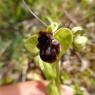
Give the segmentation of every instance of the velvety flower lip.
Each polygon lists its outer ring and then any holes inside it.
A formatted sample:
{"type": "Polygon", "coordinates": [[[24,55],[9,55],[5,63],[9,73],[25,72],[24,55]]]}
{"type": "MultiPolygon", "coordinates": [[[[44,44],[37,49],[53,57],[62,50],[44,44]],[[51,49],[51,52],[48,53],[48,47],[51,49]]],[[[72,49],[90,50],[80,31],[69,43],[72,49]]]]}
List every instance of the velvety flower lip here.
{"type": "Polygon", "coordinates": [[[38,47],[40,49],[47,48],[45,47],[50,46],[50,45],[52,41],[52,39],[53,35],[52,37],[53,34],[49,32],[46,32],[40,31],[38,37],[39,35],[38,40],[37,48],[38,47]]]}
{"type": "Polygon", "coordinates": [[[60,50],[60,45],[58,41],[53,39],[53,35],[52,32],[48,32],[40,31],[39,34],[37,47],[39,48],[40,52],[40,56],[42,60],[48,62],[52,63],[53,62],[57,59],[57,55],[59,54],[60,50]]]}
{"type": "Polygon", "coordinates": [[[56,59],[61,57],[70,47],[72,44],[73,38],[73,34],[71,30],[67,28],[61,28],[55,31],[56,32],[50,31],[41,31],[38,33],[33,35],[27,39],[25,41],[25,46],[28,51],[34,56],[35,56],[39,55],[42,61],[49,63],[54,63],[52,62],[56,61],[56,59]]]}

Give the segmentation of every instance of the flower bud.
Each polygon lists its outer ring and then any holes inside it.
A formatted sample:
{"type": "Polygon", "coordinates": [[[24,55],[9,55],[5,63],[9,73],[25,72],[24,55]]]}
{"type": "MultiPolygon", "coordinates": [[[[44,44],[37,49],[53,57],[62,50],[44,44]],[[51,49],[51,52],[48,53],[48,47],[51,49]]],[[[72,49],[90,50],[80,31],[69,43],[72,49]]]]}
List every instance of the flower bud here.
{"type": "Polygon", "coordinates": [[[73,33],[76,34],[80,34],[84,32],[84,29],[80,26],[76,26],[78,27],[73,27],[72,30],[73,33]]]}
{"type": "Polygon", "coordinates": [[[86,45],[88,40],[87,37],[78,35],[78,36],[74,38],[74,43],[73,41],[74,45],[74,48],[79,51],[85,49],[86,45]]]}

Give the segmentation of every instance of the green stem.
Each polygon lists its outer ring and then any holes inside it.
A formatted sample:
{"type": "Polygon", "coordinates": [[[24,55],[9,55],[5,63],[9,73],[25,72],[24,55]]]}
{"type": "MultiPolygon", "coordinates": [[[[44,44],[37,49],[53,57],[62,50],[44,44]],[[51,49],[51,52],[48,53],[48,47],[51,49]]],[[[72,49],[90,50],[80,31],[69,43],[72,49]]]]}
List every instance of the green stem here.
{"type": "Polygon", "coordinates": [[[55,64],[56,68],[56,80],[55,78],[56,85],[60,95],[61,95],[61,86],[60,75],[59,64],[59,60],[57,60],[55,64]]]}
{"type": "Polygon", "coordinates": [[[55,64],[53,65],[54,67],[53,68],[55,69],[56,77],[53,79],[48,82],[50,82],[48,86],[48,95],[61,95],[61,85],[60,76],[59,63],[58,65],[59,60],[58,60],[52,64],[55,64]]]}

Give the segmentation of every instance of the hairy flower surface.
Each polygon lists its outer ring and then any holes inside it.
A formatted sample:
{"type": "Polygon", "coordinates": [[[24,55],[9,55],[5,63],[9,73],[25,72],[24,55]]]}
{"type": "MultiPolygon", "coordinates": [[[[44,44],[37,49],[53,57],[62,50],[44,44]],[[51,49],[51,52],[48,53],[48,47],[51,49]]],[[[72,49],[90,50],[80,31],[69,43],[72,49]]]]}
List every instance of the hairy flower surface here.
{"type": "Polygon", "coordinates": [[[40,57],[40,61],[44,63],[54,63],[59,57],[60,59],[62,55],[69,49],[72,44],[73,39],[73,35],[71,30],[67,28],[61,28],[55,31],[56,32],[45,30],[41,31],[36,34],[36,33],[27,39],[25,41],[25,46],[30,53],[35,57],[38,56],[40,57]]]}
{"type": "Polygon", "coordinates": [[[59,55],[60,49],[60,45],[58,41],[53,39],[53,34],[50,32],[46,32],[40,31],[42,32],[39,32],[38,42],[37,46],[40,50],[40,56],[42,60],[48,62],[52,62],[56,60],[57,58],[58,53],[59,55]]]}

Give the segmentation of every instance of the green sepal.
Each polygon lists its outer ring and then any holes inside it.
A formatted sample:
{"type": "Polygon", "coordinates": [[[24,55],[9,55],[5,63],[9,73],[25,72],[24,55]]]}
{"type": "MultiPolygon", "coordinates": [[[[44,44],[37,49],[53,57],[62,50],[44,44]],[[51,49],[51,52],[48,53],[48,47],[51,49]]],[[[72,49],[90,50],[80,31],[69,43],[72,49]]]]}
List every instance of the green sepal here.
{"type": "Polygon", "coordinates": [[[30,37],[29,38],[24,40],[24,45],[27,50],[33,55],[37,55],[39,51],[39,49],[37,47],[38,40],[38,36],[36,35],[34,35],[30,37]]]}
{"type": "Polygon", "coordinates": [[[69,49],[72,43],[73,39],[73,35],[71,30],[67,28],[61,28],[55,32],[54,37],[57,41],[58,40],[61,46],[61,50],[60,55],[61,56],[69,49]]]}

